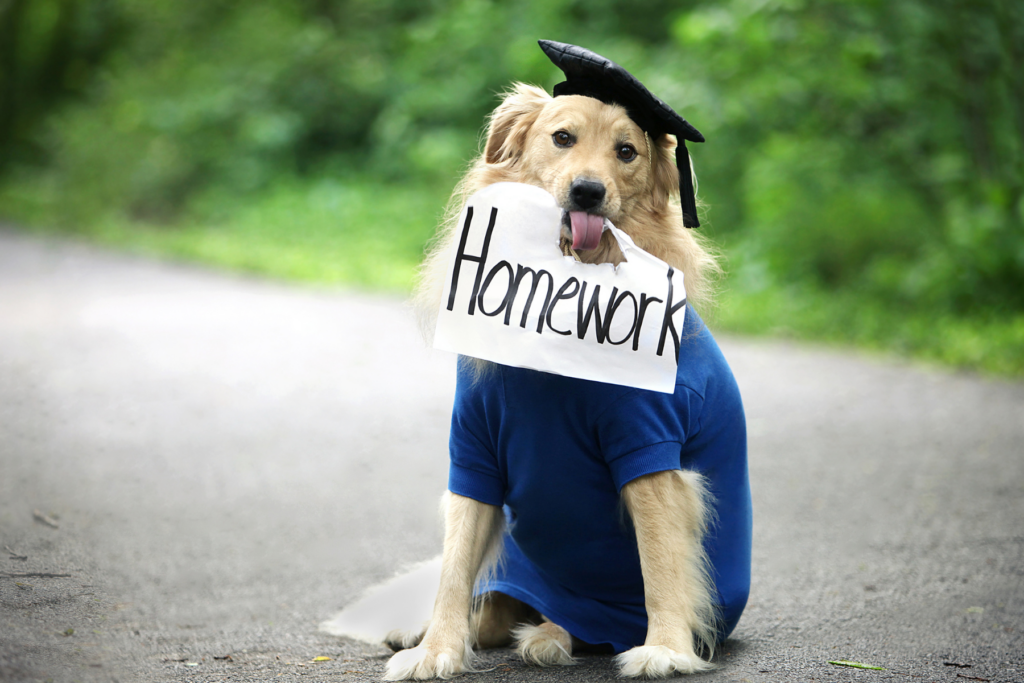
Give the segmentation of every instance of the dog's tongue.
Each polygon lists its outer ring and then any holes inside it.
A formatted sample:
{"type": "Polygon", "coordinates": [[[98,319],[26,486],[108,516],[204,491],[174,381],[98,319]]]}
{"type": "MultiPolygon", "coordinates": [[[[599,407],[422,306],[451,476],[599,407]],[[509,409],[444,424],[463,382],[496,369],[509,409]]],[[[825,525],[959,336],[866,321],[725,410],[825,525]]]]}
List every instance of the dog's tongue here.
{"type": "Polygon", "coordinates": [[[600,241],[603,229],[603,217],[579,211],[572,211],[570,215],[570,219],[574,249],[591,250],[597,247],[600,241]]]}

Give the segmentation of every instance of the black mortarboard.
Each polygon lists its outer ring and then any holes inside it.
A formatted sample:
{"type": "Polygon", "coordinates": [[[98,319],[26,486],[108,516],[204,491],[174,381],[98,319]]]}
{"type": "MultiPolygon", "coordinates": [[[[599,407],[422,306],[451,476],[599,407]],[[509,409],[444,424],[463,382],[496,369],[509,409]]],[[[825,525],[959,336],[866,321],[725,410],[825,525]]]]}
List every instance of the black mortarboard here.
{"type": "Polygon", "coordinates": [[[572,45],[540,39],[539,44],[545,53],[565,74],[566,80],[553,88],[553,96],[578,95],[595,98],[607,104],[616,104],[625,108],[632,120],[654,140],[667,133],[677,136],[676,164],[679,170],[680,193],[684,226],[699,227],[694,191],[685,141],[704,142],[703,135],[671,108],[651,93],[633,76],[619,65],[587,49],[572,45]]]}

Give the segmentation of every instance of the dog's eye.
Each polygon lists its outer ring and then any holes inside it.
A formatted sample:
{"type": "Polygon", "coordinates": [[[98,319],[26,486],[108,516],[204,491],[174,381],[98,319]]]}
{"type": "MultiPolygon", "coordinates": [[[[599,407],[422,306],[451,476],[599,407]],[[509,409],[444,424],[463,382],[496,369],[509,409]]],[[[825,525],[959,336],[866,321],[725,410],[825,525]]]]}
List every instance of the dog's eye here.
{"type": "Polygon", "coordinates": [[[555,144],[560,147],[570,147],[575,141],[574,137],[566,131],[560,130],[555,132],[552,137],[555,144]]]}
{"type": "Polygon", "coordinates": [[[623,144],[618,148],[617,153],[618,158],[624,161],[629,162],[636,158],[637,152],[633,146],[629,144],[623,144]]]}

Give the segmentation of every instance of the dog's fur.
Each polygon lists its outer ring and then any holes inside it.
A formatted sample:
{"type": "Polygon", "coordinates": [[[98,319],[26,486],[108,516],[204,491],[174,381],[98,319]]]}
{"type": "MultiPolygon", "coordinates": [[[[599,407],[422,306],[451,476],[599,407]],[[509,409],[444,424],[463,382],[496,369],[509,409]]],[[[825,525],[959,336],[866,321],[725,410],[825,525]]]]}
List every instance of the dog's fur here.
{"type": "MultiPolygon", "coordinates": [[[[695,232],[683,228],[680,209],[671,196],[678,193],[678,172],[672,154],[676,141],[667,134],[653,141],[629,118],[624,108],[581,96],[550,97],[543,89],[517,84],[490,118],[485,148],[456,189],[440,233],[422,269],[416,300],[427,335],[432,332],[457,219],[468,197],[489,184],[506,181],[531,184],[549,191],[566,211],[583,210],[606,217],[642,248],[682,271],[690,305],[707,305],[718,265],[695,232]],[[578,181],[598,182],[605,188],[603,199],[595,205],[580,207],[571,187],[578,181]],[[633,148],[636,157],[626,160],[618,153],[625,145],[633,148]]],[[[541,666],[573,663],[572,648],[585,645],[516,599],[498,593],[474,602],[472,587],[497,553],[504,527],[501,509],[449,493],[445,505],[446,528],[440,585],[431,621],[424,633],[391,633],[386,642],[397,652],[387,664],[387,680],[445,677],[472,670],[473,649],[516,644],[524,660],[541,666]]],[[[711,655],[715,640],[713,593],[702,543],[708,516],[703,478],[694,472],[674,471],[645,475],[625,485],[621,498],[636,530],[649,623],[646,643],[616,657],[621,674],[630,677],[659,677],[708,669],[710,665],[697,654],[702,650],[711,655]]],[[[583,262],[619,264],[623,257],[610,233],[605,233],[597,247],[577,254],[583,262]]],[[[571,244],[571,234],[566,224],[561,239],[571,244]]]]}

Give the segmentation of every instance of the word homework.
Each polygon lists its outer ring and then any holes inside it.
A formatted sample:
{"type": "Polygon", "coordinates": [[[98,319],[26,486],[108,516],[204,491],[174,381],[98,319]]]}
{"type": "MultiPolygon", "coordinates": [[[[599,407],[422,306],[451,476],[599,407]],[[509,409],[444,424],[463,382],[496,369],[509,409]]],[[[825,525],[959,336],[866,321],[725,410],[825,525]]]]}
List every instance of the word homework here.
{"type": "Polygon", "coordinates": [[[630,237],[605,220],[604,228],[611,231],[626,260],[618,265],[581,263],[562,254],[559,243],[563,212],[550,194],[540,188],[516,183],[497,183],[481,190],[468,200],[450,245],[449,264],[434,340],[435,348],[512,366],[523,367],[578,378],[671,393],[675,387],[679,341],[686,310],[683,274],[634,245],[630,237]]]}

